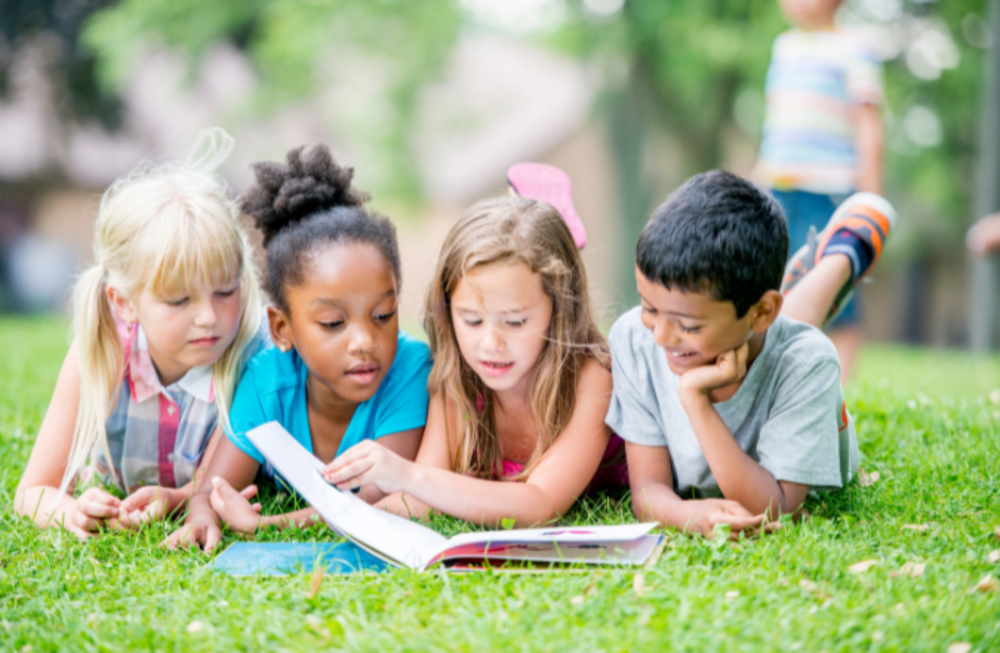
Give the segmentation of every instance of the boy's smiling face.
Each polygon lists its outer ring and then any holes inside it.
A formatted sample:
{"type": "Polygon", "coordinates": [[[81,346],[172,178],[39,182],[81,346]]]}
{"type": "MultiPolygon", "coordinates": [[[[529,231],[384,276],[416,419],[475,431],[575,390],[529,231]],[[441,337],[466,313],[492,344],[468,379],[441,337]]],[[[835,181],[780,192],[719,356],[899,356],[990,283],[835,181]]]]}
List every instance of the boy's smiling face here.
{"type": "MultiPolygon", "coordinates": [[[[764,334],[777,315],[776,310],[770,315],[774,297],[752,307],[742,318],[738,318],[733,302],[717,300],[708,292],[686,291],[677,287],[669,288],[658,282],[649,279],[636,267],[636,275],[638,290],[642,303],[642,321],[645,327],[651,330],[658,345],[663,348],[671,371],[679,375],[700,366],[713,364],[719,355],[738,348],[756,336],[760,343],[751,342],[750,353],[752,359],[762,348],[764,334]]],[[[776,305],[780,311],[780,295],[776,305]]]]}

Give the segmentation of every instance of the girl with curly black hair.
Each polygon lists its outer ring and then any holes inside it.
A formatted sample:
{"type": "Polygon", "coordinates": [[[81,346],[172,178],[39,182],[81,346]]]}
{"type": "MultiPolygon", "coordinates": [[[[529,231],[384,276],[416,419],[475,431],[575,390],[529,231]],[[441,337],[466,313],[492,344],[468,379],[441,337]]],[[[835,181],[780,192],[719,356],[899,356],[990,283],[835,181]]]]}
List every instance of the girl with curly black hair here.
{"type": "MultiPolygon", "coordinates": [[[[253,357],[235,395],[228,429],[206,473],[212,482],[203,484],[193,498],[186,524],[171,536],[170,544],[199,544],[209,551],[220,539],[220,520],[234,530],[249,533],[264,525],[306,524],[314,512],[311,508],[283,515],[262,516],[260,504],[253,504],[245,497],[254,493],[253,481],[263,465],[264,475],[273,477],[274,471],[245,435],[250,429],[276,420],[321,461],[328,462],[359,442],[373,439],[407,460],[415,457],[426,421],[428,401],[427,380],[432,363],[428,346],[398,330],[397,306],[400,284],[400,259],[394,226],[388,219],[364,207],[369,198],[352,187],[353,170],[337,164],[323,145],[305,152],[302,147],[288,152],[286,165],[265,162],[254,166],[257,183],[242,197],[242,208],[263,232],[268,265],[263,284],[273,303],[267,310],[274,347],[253,357]]],[[[361,487],[361,496],[371,503],[385,496],[376,487],[361,487]]]]}

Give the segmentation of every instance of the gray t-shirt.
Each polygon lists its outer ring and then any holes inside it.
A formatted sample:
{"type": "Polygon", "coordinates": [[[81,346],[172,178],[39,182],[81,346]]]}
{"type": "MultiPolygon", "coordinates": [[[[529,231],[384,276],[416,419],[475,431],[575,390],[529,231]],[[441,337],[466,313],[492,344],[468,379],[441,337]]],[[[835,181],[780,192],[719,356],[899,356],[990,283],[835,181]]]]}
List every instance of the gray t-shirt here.
{"type": "MultiPolygon", "coordinates": [[[[714,405],[741,448],[778,480],[809,485],[817,489],[843,488],[855,474],[860,459],[853,421],[847,412],[840,383],[840,364],[833,344],[818,329],[780,315],[767,332],[764,348],[750,366],[746,378],[732,399],[714,405]]],[[[614,390],[606,422],[620,437],[634,444],[669,447],[675,492],[684,497],[722,497],[678,395],[679,376],[670,371],[664,351],[656,344],[652,332],[643,326],[639,306],[618,318],[610,333],[614,390]]]]}

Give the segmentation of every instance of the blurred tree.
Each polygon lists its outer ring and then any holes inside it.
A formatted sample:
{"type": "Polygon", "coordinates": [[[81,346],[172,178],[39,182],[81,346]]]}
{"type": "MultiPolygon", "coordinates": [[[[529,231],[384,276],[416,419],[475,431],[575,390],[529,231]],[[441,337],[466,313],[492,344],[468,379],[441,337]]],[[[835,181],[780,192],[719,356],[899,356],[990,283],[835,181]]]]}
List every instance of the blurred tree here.
{"type": "Polygon", "coordinates": [[[354,81],[360,101],[340,103],[336,126],[376,153],[381,173],[373,180],[372,191],[402,199],[419,197],[421,189],[409,138],[415,129],[417,93],[441,69],[456,40],[460,19],[449,0],[423,0],[419,2],[336,0],[310,2],[288,0],[125,0],[94,15],[86,26],[84,41],[98,55],[100,80],[110,93],[123,86],[134,64],[151,45],[165,45],[185,54],[193,66],[215,42],[229,41],[247,52],[258,73],[260,85],[252,111],[259,113],[275,110],[287,103],[325,92],[334,79],[354,81]]]}
{"type": "MultiPolygon", "coordinates": [[[[615,17],[595,16],[585,0],[576,5],[565,28],[552,37],[556,46],[577,56],[613,62],[625,64],[619,88],[607,97],[606,107],[610,123],[610,133],[619,175],[621,216],[625,243],[634,244],[653,207],[662,199],[663,180],[652,179],[647,165],[649,144],[657,143],[656,134],[665,131],[678,146],[682,177],[722,165],[725,129],[733,125],[737,97],[745,90],[762,89],[772,41],[783,25],[776,2],[747,2],[743,0],[680,0],[668,3],[661,0],[626,0],[615,17]]],[[[637,302],[633,271],[625,268],[619,286],[628,306],[637,302]]]]}
{"type": "Polygon", "coordinates": [[[120,119],[120,105],[115,96],[103,93],[97,84],[95,72],[96,55],[80,44],[80,34],[87,17],[96,10],[109,4],[113,0],[0,0],[0,98],[6,98],[10,89],[9,76],[18,52],[23,48],[32,44],[47,48],[47,59],[50,64],[49,74],[58,95],[58,108],[63,118],[96,119],[106,126],[116,127],[120,119]]]}
{"type": "MultiPolygon", "coordinates": [[[[624,0],[577,0],[569,8],[567,24],[549,39],[557,48],[578,57],[608,63],[621,83],[605,98],[620,181],[621,213],[628,243],[634,242],[654,205],[661,200],[661,181],[649,178],[648,147],[659,142],[654,135],[665,130],[679,149],[684,176],[723,165],[726,137],[736,128],[756,142],[763,114],[763,90],[773,39],[787,27],[776,0],[624,0]]],[[[905,199],[948,226],[953,248],[966,223],[976,141],[982,52],[994,38],[982,18],[984,0],[855,0],[845,3],[845,22],[869,30],[885,58],[887,158],[887,195],[905,199]]],[[[622,280],[622,290],[634,287],[630,269],[622,280]]]]}

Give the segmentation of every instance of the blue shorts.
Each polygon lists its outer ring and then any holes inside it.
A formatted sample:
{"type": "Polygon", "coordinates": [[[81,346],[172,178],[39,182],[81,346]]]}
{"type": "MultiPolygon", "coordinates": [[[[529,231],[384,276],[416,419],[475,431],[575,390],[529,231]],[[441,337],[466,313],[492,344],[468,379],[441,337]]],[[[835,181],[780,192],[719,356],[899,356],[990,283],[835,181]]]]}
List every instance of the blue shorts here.
{"type": "MultiPolygon", "coordinates": [[[[772,194],[782,207],[786,216],[790,243],[789,257],[795,254],[806,243],[809,227],[814,226],[818,232],[824,228],[840,203],[847,196],[834,196],[798,190],[792,191],[771,190],[772,194]]],[[[833,330],[838,328],[858,325],[861,320],[860,296],[856,292],[839,315],[827,328],[833,330]]]]}

